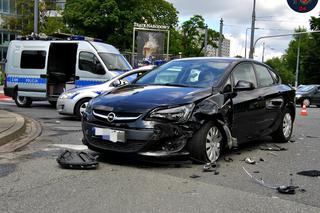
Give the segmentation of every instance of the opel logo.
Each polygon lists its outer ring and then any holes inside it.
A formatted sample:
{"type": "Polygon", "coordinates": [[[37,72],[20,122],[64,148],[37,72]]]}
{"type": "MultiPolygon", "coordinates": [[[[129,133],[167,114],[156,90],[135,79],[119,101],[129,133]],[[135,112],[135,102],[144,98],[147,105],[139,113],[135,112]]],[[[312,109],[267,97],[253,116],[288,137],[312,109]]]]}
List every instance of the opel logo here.
{"type": "Polygon", "coordinates": [[[113,122],[116,116],[113,112],[111,112],[107,115],[107,119],[110,123],[113,122]]]}

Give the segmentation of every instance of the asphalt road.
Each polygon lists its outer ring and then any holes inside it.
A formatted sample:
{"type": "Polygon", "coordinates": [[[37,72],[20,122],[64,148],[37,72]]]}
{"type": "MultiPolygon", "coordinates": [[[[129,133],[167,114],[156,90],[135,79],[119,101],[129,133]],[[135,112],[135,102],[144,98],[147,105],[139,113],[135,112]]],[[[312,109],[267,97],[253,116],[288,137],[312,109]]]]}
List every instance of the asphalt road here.
{"type": "Polygon", "coordinates": [[[320,212],[320,178],[301,176],[295,173],[304,170],[320,169],[319,157],[320,145],[320,108],[308,108],[309,116],[303,118],[299,114],[300,108],[297,108],[297,117],[294,130],[294,142],[278,145],[288,149],[284,151],[264,151],[259,149],[260,144],[273,143],[269,137],[258,142],[239,147],[239,149],[230,151],[224,154],[218,162],[218,174],[202,172],[202,165],[195,165],[188,161],[175,161],[170,163],[160,160],[150,163],[137,158],[118,155],[100,157],[100,167],[96,170],[71,170],[61,169],[56,162],[56,158],[63,149],[85,149],[81,142],[82,136],[80,122],[69,117],[60,116],[45,102],[34,103],[31,109],[17,108],[12,101],[0,102],[0,108],[31,117],[40,121],[43,127],[42,135],[22,150],[14,153],[0,154],[0,212],[197,212],[320,212]],[[256,183],[244,172],[243,166],[257,178],[262,178],[266,183],[274,186],[287,185],[292,181],[294,185],[298,185],[302,190],[293,195],[284,195],[256,183]],[[257,163],[253,165],[246,164],[243,160],[247,157],[253,158],[257,163]],[[201,176],[197,178],[189,178],[193,175],[201,176]]]}

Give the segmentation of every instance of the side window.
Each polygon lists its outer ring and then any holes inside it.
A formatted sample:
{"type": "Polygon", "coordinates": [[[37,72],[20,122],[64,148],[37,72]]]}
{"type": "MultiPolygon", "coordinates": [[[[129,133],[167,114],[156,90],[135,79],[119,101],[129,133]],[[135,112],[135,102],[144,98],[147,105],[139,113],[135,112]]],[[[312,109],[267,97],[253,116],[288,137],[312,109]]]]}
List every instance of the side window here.
{"type": "Polygon", "coordinates": [[[256,88],[257,84],[254,71],[252,64],[248,63],[242,63],[244,64],[239,64],[234,70],[232,74],[233,80],[233,84],[236,85],[239,80],[242,80],[247,81],[253,83],[256,88]]]}
{"type": "Polygon", "coordinates": [[[45,68],[46,52],[47,51],[38,51],[24,50],[23,52],[22,50],[21,56],[20,67],[24,69],[43,69],[45,68]]]}
{"type": "Polygon", "coordinates": [[[273,78],[271,76],[268,69],[264,66],[256,64],[254,64],[254,65],[256,72],[258,84],[260,87],[264,87],[269,86],[274,84],[273,78]]]}
{"type": "Polygon", "coordinates": [[[275,83],[278,83],[276,84],[280,83],[280,77],[272,71],[270,69],[269,71],[275,81],[275,83]]]}
{"type": "Polygon", "coordinates": [[[104,72],[100,72],[97,70],[98,66],[96,65],[100,63],[98,59],[93,53],[87,52],[80,52],[79,55],[79,69],[85,71],[92,72],[90,73],[103,75],[105,74],[105,70],[104,72]]]}

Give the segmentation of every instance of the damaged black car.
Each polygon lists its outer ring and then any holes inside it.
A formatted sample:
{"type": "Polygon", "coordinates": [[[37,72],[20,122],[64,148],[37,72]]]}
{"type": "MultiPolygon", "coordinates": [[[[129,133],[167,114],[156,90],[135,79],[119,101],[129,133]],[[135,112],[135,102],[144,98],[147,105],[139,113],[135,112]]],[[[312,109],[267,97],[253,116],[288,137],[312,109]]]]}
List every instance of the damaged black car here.
{"type": "Polygon", "coordinates": [[[256,140],[264,136],[271,135],[275,142],[286,142],[291,138],[295,115],[295,90],[291,87],[281,83],[281,79],[271,68],[264,64],[253,60],[233,58],[190,58],[174,60],[151,71],[139,78],[130,85],[126,85],[92,99],[89,103],[83,115],[82,126],[84,137],[82,142],[94,151],[110,151],[126,153],[135,153],[141,155],[158,157],[181,156],[187,155],[192,159],[199,162],[213,162],[217,160],[225,148],[235,147],[242,143],[256,140]]]}

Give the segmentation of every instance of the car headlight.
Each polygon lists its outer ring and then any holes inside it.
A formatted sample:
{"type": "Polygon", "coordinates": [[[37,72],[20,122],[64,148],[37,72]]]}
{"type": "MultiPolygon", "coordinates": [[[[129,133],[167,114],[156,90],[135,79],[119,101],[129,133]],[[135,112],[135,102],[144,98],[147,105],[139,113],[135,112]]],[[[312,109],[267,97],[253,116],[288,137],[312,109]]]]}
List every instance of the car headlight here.
{"type": "Polygon", "coordinates": [[[68,92],[61,94],[62,95],[58,98],[63,99],[71,99],[75,97],[75,96],[79,94],[78,92],[68,92]]]}
{"type": "Polygon", "coordinates": [[[194,108],[194,103],[186,105],[183,106],[165,109],[157,109],[151,112],[149,116],[149,118],[155,118],[162,119],[179,122],[184,122],[188,120],[194,108]]]}
{"type": "Polygon", "coordinates": [[[296,99],[300,99],[302,96],[303,95],[296,95],[296,99]]]}

